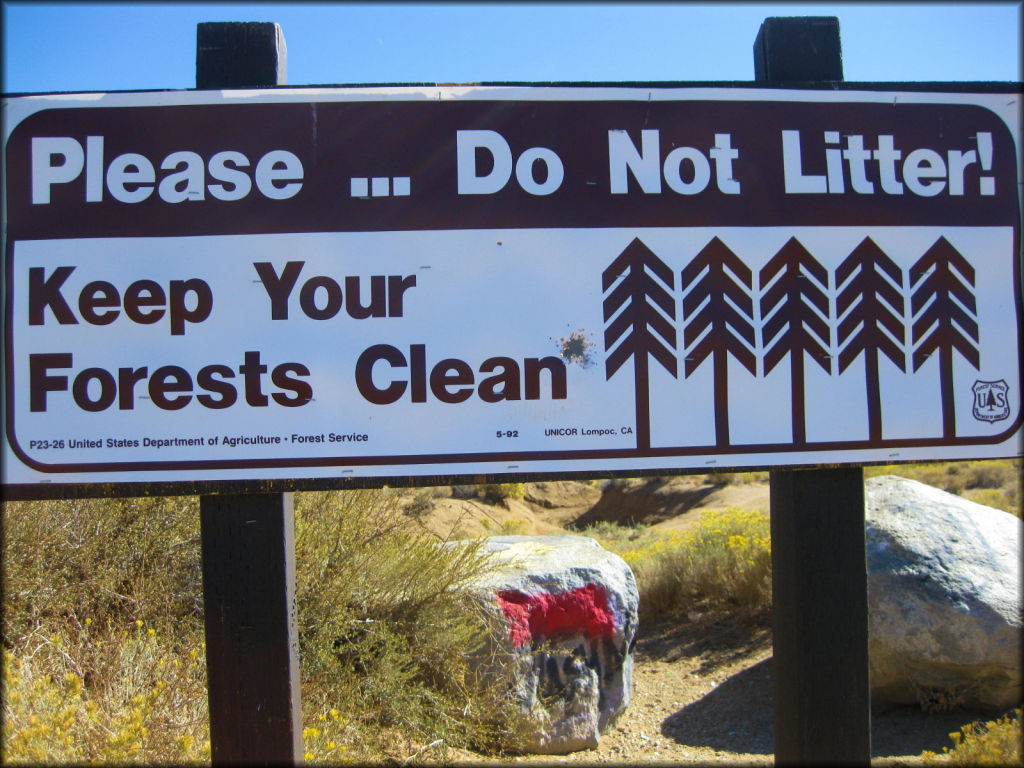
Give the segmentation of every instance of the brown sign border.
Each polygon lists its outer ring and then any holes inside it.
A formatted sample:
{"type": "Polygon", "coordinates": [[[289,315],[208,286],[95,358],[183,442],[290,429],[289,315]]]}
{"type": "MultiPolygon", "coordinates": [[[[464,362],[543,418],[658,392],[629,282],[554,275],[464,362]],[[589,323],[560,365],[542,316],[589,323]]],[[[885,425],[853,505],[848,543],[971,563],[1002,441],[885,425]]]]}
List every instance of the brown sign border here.
{"type": "MultiPolygon", "coordinates": [[[[986,437],[906,439],[874,441],[804,443],[798,446],[752,445],[598,450],[548,451],[353,457],[325,457],[312,459],[212,460],[157,462],[81,462],[47,466],[26,456],[18,444],[14,432],[12,367],[5,370],[5,432],[14,453],[28,466],[46,473],[114,472],[249,469],[426,465],[472,463],[508,464],[523,461],[579,461],[609,459],[640,459],[694,455],[777,454],[889,448],[988,445],[1007,441],[1022,426],[1022,414],[999,435],[986,437]]],[[[368,487],[421,483],[432,478],[439,482],[483,477],[493,479],[587,476],[586,470],[559,472],[532,472],[518,474],[393,476],[224,480],[126,482],[63,483],[5,484],[4,495],[11,498],[47,498],[55,496],[109,495],[111,490],[126,489],[125,496],[151,492],[192,494],[205,488],[262,491],[277,489],[294,489],[368,487]]],[[[819,84],[788,86],[784,90],[900,91],[942,94],[1001,93],[1021,95],[1020,83],[882,83],[860,84],[848,82],[823,86],[819,84]]],[[[541,84],[560,87],[716,88],[773,89],[769,85],[745,83],[724,84],[720,83],[588,84],[541,84]]],[[[670,468],[663,470],[632,469],[595,472],[593,476],[639,475],[701,472],[700,468],[670,468]]],[[[11,302],[5,301],[5,355],[9,360],[13,348],[11,302]]],[[[7,238],[5,280],[12,286],[13,246],[18,237],[7,238]]],[[[1018,215],[1014,225],[1014,249],[1021,254],[1020,197],[1016,200],[1018,215]]],[[[1021,307],[1021,259],[1015,263],[1017,306],[1021,307]]],[[[494,84],[534,89],[539,84],[494,84]]],[[[785,466],[823,466],[819,464],[796,465],[785,466]]]]}

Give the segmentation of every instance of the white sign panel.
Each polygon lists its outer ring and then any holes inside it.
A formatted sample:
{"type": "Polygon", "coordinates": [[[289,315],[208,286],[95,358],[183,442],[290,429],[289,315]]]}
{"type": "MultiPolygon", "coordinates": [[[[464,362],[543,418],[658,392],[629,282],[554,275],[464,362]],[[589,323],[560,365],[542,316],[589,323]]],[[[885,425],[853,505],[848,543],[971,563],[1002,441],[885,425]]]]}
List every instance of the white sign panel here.
{"type": "Polygon", "coordinates": [[[188,92],[25,98],[5,100],[4,484],[382,477],[726,468],[1009,456],[1021,454],[1020,95],[716,89],[437,88],[188,92]]]}

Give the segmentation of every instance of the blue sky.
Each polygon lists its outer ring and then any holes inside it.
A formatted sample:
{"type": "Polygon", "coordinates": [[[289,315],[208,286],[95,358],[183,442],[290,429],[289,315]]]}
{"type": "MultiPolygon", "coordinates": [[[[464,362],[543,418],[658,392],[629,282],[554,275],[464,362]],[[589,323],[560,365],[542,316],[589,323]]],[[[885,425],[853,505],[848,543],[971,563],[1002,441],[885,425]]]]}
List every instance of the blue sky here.
{"type": "Polygon", "coordinates": [[[761,22],[768,16],[826,15],[839,17],[846,80],[855,81],[1021,80],[1021,3],[870,4],[678,3],[623,4],[615,3],[396,3],[259,3],[106,3],[3,2],[3,89],[6,93],[194,88],[196,24],[203,21],[276,21],[282,25],[288,49],[288,84],[295,85],[384,82],[463,83],[485,81],[728,81],[753,79],[752,45],[761,22]]]}

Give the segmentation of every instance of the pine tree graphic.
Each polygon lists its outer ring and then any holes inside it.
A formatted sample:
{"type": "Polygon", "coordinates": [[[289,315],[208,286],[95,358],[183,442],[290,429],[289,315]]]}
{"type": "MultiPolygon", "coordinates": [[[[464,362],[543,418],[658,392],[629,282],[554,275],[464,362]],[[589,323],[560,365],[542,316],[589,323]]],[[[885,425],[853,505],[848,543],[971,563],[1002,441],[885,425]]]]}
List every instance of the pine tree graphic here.
{"type": "Polygon", "coordinates": [[[863,353],[867,393],[868,429],[870,442],[882,440],[882,420],[879,375],[879,354],[883,354],[902,371],[906,372],[906,356],[901,345],[906,333],[903,322],[904,298],[899,288],[902,284],[902,271],[871,238],[865,238],[836,269],[836,284],[840,287],[836,304],[836,314],[839,319],[837,345],[844,346],[839,354],[839,373],[843,372],[863,353]]]}
{"type": "Polygon", "coordinates": [[[606,379],[610,379],[631,356],[634,369],[637,449],[650,449],[649,356],[653,357],[673,376],[677,376],[677,363],[674,352],[676,342],[674,301],[671,291],[675,289],[674,274],[643,242],[636,237],[602,274],[603,292],[607,294],[603,303],[603,317],[606,324],[604,343],[606,354],[606,379]]]}
{"type": "Polygon", "coordinates": [[[728,408],[728,359],[730,355],[744,366],[752,375],[756,375],[756,356],[741,340],[753,347],[756,342],[753,320],[753,301],[748,291],[752,290],[752,271],[716,236],[680,273],[683,291],[682,307],[685,324],[683,331],[684,343],[688,351],[684,361],[684,373],[687,378],[710,356],[713,364],[714,407],[716,446],[724,446],[730,443],[728,408]]]}
{"type": "Polygon", "coordinates": [[[828,322],[818,315],[829,316],[828,299],[826,294],[827,272],[796,238],[791,238],[759,272],[760,286],[766,286],[777,277],[777,281],[762,295],[760,302],[761,315],[765,320],[761,329],[765,343],[764,372],[766,376],[788,353],[791,375],[793,445],[806,445],[804,359],[806,354],[824,370],[830,372],[829,355],[827,349],[830,336],[828,322]]]}
{"type": "Polygon", "coordinates": [[[975,297],[973,292],[975,276],[973,267],[944,237],[940,238],[911,268],[911,310],[915,318],[912,326],[913,350],[913,368],[915,373],[933,353],[938,351],[944,439],[954,438],[956,429],[953,384],[953,354],[954,350],[977,370],[981,366],[977,345],[979,338],[975,297]]]}

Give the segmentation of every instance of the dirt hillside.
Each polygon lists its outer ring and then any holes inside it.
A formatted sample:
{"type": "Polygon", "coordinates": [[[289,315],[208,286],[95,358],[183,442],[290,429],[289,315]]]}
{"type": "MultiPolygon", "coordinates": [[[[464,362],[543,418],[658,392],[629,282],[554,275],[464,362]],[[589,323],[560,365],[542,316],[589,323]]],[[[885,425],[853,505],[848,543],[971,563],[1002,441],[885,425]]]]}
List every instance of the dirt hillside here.
{"type": "Polygon", "coordinates": [[[769,495],[767,482],[736,483],[710,483],[704,475],[691,476],[597,481],[592,483],[577,481],[549,481],[522,484],[523,497],[487,498],[486,490],[473,486],[448,486],[434,489],[432,497],[420,501],[416,516],[427,529],[445,540],[506,533],[537,535],[561,533],[568,528],[578,531],[603,521],[627,525],[646,524],[659,529],[683,529],[695,524],[703,510],[720,510],[735,506],[767,512],[769,495]]]}

